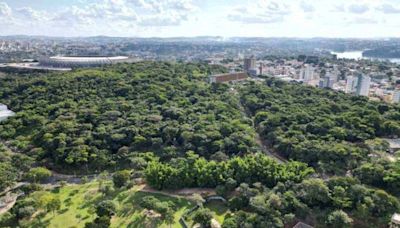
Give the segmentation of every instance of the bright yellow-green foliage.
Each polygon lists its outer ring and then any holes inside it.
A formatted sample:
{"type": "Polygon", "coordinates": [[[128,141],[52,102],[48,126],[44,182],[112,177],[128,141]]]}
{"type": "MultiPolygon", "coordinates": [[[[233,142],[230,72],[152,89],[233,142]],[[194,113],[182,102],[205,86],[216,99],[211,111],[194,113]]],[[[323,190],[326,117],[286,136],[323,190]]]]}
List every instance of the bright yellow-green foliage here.
{"type": "Polygon", "coordinates": [[[54,214],[49,212],[44,219],[48,224],[49,227],[66,227],[67,224],[70,227],[76,226],[77,227],[84,227],[85,222],[91,221],[95,218],[95,214],[89,214],[90,206],[85,203],[86,202],[85,197],[98,197],[101,195],[97,191],[98,187],[97,183],[92,182],[87,184],[81,185],[66,186],[62,188],[58,192],[51,193],[59,197],[62,203],[61,209],[54,214]]]}

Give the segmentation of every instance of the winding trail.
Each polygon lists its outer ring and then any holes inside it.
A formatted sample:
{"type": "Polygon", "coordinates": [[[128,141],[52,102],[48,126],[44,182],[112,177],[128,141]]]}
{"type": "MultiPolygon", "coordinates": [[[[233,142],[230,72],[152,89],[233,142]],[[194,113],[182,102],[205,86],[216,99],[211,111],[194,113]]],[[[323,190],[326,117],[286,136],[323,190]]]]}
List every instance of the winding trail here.
{"type": "MultiPolygon", "coordinates": [[[[255,137],[255,141],[258,145],[261,150],[267,155],[273,158],[279,163],[283,164],[288,162],[288,160],[278,154],[273,152],[270,150],[269,150],[267,145],[262,139],[257,130],[255,130],[256,135],[255,137]]],[[[238,103],[238,107],[241,112],[243,116],[245,116],[250,119],[253,120],[253,118],[250,113],[245,107],[242,102],[242,100],[239,95],[239,93],[235,87],[236,86],[232,86],[231,88],[231,92],[236,96],[237,96],[239,101],[238,103]]],[[[254,129],[256,129],[256,126],[253,126],[254,129]]]]}
{"type": "Polygon", "coordinates": [[[215,189],[209,188],[185,188],[177,190],[157,190],[152,188],[146,184],[140,184],[138,190],[142,192],[161,194],[166,196],[175,197],[179,198],[180,197],[187,199],[192,199],[193,195],[193,194],[206,195],[216,195],[215,189]]]}

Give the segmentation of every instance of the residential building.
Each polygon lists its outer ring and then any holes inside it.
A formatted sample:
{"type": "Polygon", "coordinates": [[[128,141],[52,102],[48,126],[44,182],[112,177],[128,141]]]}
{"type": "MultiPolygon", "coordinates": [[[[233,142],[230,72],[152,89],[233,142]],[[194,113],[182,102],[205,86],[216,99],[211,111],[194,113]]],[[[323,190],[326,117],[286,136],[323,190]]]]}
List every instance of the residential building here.
{"type": "Polygon", "coordinates": [[[346,78],[346,82],[345,93],[350,93],[354,92],[355,88],[357,84],[357,80],[356,78],[352,76],[349,76],[346,78]]]}
{"type": "Polygon", "coordinates": [[[300,74],[299,79],[301,79],[305,82],[308,82],[314,79],[314,68],[310,65],[306,65],[300,70],[300,74]]]}
{"type": "Polygon", "coordinates": [[[330,75],[326,75],[323,79],[320,79],[319,83],[319,87],[322,88],[333,88],[333,86],[335,82],[334,78],[330,75]]]}
{"type": "Polygon", "coordinates": [[[369,91],[370,87],[371,79],[369,76],[363,75],[359,75],[358,78],[358,80],[356,94],[360,96],[367,96],[369,95],[369,91]]]}
{"type": "Polygon", "coordinates": [[[263,73],[263,65],[261,62],[259,65],[259,75],[263,75],[264,71],[263,73]]]}
{"type": "Polygon", "coordinates": [[[253,56],[249,58],[245,58],[244,61],[244,70],[245,72],[249,72],[251,69],[255,69],[256,67],[256,58],[255,60],[254,56],[253,56]]]}
{"type": "Polygon", "coordinates": [[[400,101],[400,90],[395,90],[393,94],[392,103],[399,103],[400,101]]]}
{"type": "Polygon", "coordinates": [[[313,228],[313,226],[311,226],[302,222],[298,222],[295,226],[292,227],[295,228],[313,228]]]}

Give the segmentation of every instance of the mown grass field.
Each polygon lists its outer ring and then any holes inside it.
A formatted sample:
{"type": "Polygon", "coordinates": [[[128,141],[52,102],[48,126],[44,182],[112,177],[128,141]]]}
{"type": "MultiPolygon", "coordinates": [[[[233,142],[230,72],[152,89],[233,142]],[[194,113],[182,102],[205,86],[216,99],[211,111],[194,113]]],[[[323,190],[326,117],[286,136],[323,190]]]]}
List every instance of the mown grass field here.
{"type": "MultiPolygon", "coordinates": [[[[61,209],[53,214],[51,211],[43,218],[42,223],[48,227],[57,228],[61,228],[84,227],[86,223],[94,220],[96,216],[93,207],[97,203],[107,198],[103,195],[98,191],[99,183],[95,182],[85,184],[64,186],[58,190],[53,190],[52,193],[59,197],[62,203],[61,209]]],[[[182,198],[172,197],[160,194],[143,192],[139,191],[137,187],[130,188],[132,189],[117,190],[106,199],[111,199],[117,204],[117,213],[112,219],[111,227],[119,228],[122,227],[142,227],[149,222],[142,214],[143,210],[139,205],[140,200],[145,196],[151,195],[162,201],[172,201],[176,206],[176,211],[174,215],[175,222],[170,226],[174,228],[180,228],[179,219],[185,211],[194,206],[193,202],[182,198]]],[[[214,212],[214,217],[218,222],[222,223],[227,212],[227,208],[223,204],[217,203],[211,203],[206,206],[214,212]]],[[[167,228],[171,227],[162,221],[159,221],[156,227],[167,228]]]]}

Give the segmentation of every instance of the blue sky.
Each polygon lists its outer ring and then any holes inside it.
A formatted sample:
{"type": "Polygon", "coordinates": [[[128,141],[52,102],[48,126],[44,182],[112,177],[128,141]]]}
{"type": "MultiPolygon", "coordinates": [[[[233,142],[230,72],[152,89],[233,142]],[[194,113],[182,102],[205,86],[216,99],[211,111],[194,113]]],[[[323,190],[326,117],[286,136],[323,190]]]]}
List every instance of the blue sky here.
{"type": "Polygon", "coordinates": [[[97,35],[139,37],[203,36],[205,35],[230,37],[235,36],[282,37],[400,37],[400,0],[231,0],[0,0],[0,35],[13,35],[17,34],[57,36],[93,36],[97,35]]]}

